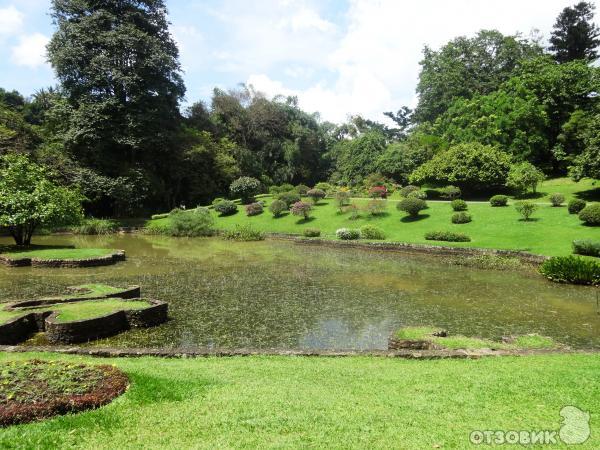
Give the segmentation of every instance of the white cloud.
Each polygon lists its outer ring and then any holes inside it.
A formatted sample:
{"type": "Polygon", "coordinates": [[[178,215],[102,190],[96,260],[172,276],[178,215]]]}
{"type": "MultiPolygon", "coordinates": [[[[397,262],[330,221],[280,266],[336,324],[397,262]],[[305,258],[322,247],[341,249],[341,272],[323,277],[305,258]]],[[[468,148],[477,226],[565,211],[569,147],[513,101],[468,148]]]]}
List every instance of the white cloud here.
{"type": "Polygon", "coordinates": [[[42,65],[46,63],[46,46],[49,42],[49,38],[40,33],[36,33],[29,35],[21,36],[17,45],[12,48],[12,61],[19,66],[24,66],[34,68],[42,65]]]}
{"type": "Polygon", "coordinates": [[[0,8],[0,35],[11,35],[17,33],[21,29],[23,22],[23,14],[12,5],[5,8],[0,8]]]}
{"type": "MultiPolygon", "coordinates": [[[[343,35],[321,26],[321,46],[315,45],[314,41],[305,46],[286,40],[273,42],[273,36],[258,38],[247,35],[246,53],[265,60],[255,67],[254,75],[248,76],[248,82],[269,95],[280,93],[297,95],[303,108],[320,112],[325,119],[336,121],[345,120],[348,114],[359,114],[378,120],[385,120],[381,112],[398,109],[402,105],[414,106],[416,102],[415,92],[423,46],[428,45],[437,48],[452,38],[462,35],[472,35],[481,29],[497,29],[506,34],[513,34],[519,31],[528,34],[534,28],[540,29],[547,36],[560,9],[571,4],[572,0],[541,0],[524,2],[520,0],[488,1],[470,0],[454,0],[450,2],[435,0],[421,0],[417,2],[390,0],[352,0],[346,15],[346,25],[343,35]],[[275,52],[263,49],[270,40],[276,48],[288,48],[286,61],[310,67],[326,75],[306,87],[293,89],[270,74],[271,63],[286,60],[275,52]]],[[[293,24],[293,17],[305,17],[297,23],[314,24],[313,29],[318,29],[319,16],[292,15],[283,22],[293,24]]],[[[290,69],[284,72],[293,84],[293,64],[289,64],[290,69]]],[[[306,34],[303,39],[310,41],[312,35],[306,34]]]]}

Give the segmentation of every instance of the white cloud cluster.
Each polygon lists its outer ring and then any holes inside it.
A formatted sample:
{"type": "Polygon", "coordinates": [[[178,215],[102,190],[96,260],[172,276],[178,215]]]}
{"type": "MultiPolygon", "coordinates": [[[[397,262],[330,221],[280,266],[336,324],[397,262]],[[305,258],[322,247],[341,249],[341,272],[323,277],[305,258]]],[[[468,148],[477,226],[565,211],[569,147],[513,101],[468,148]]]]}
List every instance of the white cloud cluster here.
{"type": "MultiPolygon", "coordinates": [[[[572,0],[537,0],[533,1],[509,0],[500,1],[460,0],[447,1],[425,0],[414,2],[391,0],[351,0],[346,16],[346,25],[343,32],[332,32],[335,27],[315,26],[307,28],[298,36],[292,25],[283,36],[281,30],[270,28],[259,18],[240,15],[235,18],[238,23],[252,23],[252,29],[260,28],[262,33],[244,33],[244,50],[260,62],[253,65],[254,72],[246,80],[258,89],[272,95],[279,93],[298,96],[304,108],[321,112],[325,119],[343,122],[348,114],[360,114],[378,120],[383,120],[382,111],[397,110],[402,105],[414,106],[416,102],[415,91],[423,45],[436,48],[458,35],[471,35],[481,29],[497,29],[506,34],[512,34],[520,31],[529,34],[532,29],[540,29],[547,36],[560,9],[571,4],[572,0]],[[315,72],[333,73],[333,76],[314,81],[310,86],[292,89],[273,77],[267,69],[277,64],[286,64],[290,66],[284,73],[294,73],[294,66],[310,64],[315,72]],[[298,40],[312,44],[298,46],[298,40]]],[[[322,20],[314,9],[304,3],[301,17],[296,10],[288,10],[280,23],[301,23],[320,24],[322,20]]]]}
{"type": "Polygon", "coordinates": [[[34,68],[44,65],[46,62],[46,46],[49,40],[48,37],[38,32],[28,34],[24,32],[23,28],[25,15],[13,5],[4,8],[0,8],[0,38],[17,42],[11,46],[11,62],[19,66],[34,68]]]}

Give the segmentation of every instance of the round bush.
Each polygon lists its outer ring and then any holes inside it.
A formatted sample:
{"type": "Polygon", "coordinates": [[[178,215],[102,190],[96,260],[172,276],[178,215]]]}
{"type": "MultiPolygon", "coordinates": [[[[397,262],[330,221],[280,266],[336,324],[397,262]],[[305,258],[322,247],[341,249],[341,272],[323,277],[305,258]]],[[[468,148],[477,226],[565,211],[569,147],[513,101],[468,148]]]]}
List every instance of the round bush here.
{"type": "Polygon", "coordinates": [[[494,195],[489,200],[492,207],[502,207],[507,206],[508,201],[508,197],[505,195],[494,195]]]}
{"type": "Polygon", "coordinates": [[[400,201],[397,205],[397,209],[403,211],[407,213],[411,216],[414,217],[418,216],[420,211],[427,208],[426,201],[421,199],[412,197],[408,197],[400,201]]]}
{"type": "Polygon", "coordinates": [[[318,189],[314,188],[316,189],[311,189],[305,194],[312,200],[314,204],[318,203],[319,200],[324,199],[326,195],[325,191],[318,189]]]}
{"type": "Polygon", "coordinates": [[[420,190],[421,189],[417,186],[412,185],[409,185],[402,187],[399,192],[401,196],[406,198],[411,192],[420,190]]]}
{"type": "Polygon", "coordinates": [[[373,225],[366,225],[360,228],[360,232],[361,238],[366,239],[378,240],[382,240],[386,238],[385,232],[380,228],[373,225]]]}
{"type": "Polygon", "coordinates": [[[319,237],[321,233],[320,229],[314,228],[307,228],[303,230],[303,235],[306,237],[319,237]]]}
{"type": "Polygon", "coordinates": [[[302,200],[298,193],[293,191],[289,191],[289,192],[282,193],[277,196],[277,199],[283,201],[286,205],[288,209],[292,204],[293,204],[302,200]]]}
{"type": "Polygon", "coordinates": [[[442,198],[451,199],[456,199],[460,197],[462,193],[461,189],[457,186],[449,185],[439,190],[440,195],[442,198]]]}
{"type": "Polygon", "coordinates": [[[317,189],[319,189],[327,193],[327,194],[331,193],[335,191],[334,187],[329,183],[325,182],[319,182],[312,188],[317,189]]]}
{"type": "Polygon", "coordinates": [[[287,192],[295,190],[294,186],[288,183],[283,184],[279,186],[275,185],[269,187],[269,193],[273,195],[276,195],[280,193],[287,192]]]}
{"type": "Polygon", "coordinates": [[[579,212],[579,219],[588,225],[596,226],[600,225],[600,203],[596,203],[587,206],[579,212]]]}
{"type": "Polygon", "coordinates": [[[245,206],[246,215],[249,216],[254,216],[262,213],[263,211],[263,204],[259,202],[254,202],[256,203],[252,203],[245,206]]]}
{"type": "Polygon", "coordinates": [[[269,205],[269,209],[273,215],[275,217],[279,217],[282,213],[288,209],[287,205],[284,201],[280,200],[273,200],[271,204],[269,205]]]}
{"type": "Polygon", "coordinates": [[[301,195],[306,195],[307,193],[310,189],[309,187],[303,184],[300,184],[296,186],[295,190],[301,195]]]}
{"type": "Polygon", "coordinates": [[[238,207],[236,203],[232,201],[228,200],[222,200],[222,201],[214,205],[214,210],[220,214],[221,216],[225,216],[233,214],[236,212],[238,207]]]}
{"type": "Polygon", "coordinates": [[[425,200],[427,197],[427,195],[425,191],[419,190],[414,190],[407,195],[407,198],[415,198],[425,200]]]}
{"type": "Polygon", "coordinates": [[[355,240],[360,238],[360,231],[356,229],[341,228],[341,229],[336,230],[336,235],[338,239],[345,240],[355,240]]]}
{"type": "Polygon", "coordinates": [[[573,253],[583,255],[598,257],[600,258],[600,241],[596,241],[588,239],[584,239],[582,240],[574,240],[572,244],[573,246],[573,253]]]}
{"type": "Polygon", "coordinates": [[[172,214],[170,220],[169,231],[172,236],[190,237],[199,236],[211,236],[214,232],[214,218],[208,209],[203,207],[199,207],[194,210],[183,212],[183,211],[172,214]]]}
{"type": "Polygon", "coordinates": [[[312,207],[310,204],[305,202],[300,201],[295,203],[291,206],[291,210],[292,214],[298,216],[302,216],[305,220],[309,218],[312,207]]]}
{"type": "Polygon", "coordinates": [[[572,198],[568,203],[568,212],[571,214],[577,214],[586,207],[586,203],[584,200],[576,198],[572,198]]]}
{"type": "Polygon", "coordinates": [[[454,214],[453,215],[451,219],[452,223],[457,224],[463,224],[468,223],[472,221],[472,219],[471,215],[465,212],[458,212],[454,214]]]}
{"type": "Polygon", "coordinates": [[[452,200],[450,204],[453,210],[456,211],[465,211],[469,208],[467,204],[464,200],[460,199],[454,199],[456,200],[452,200]]]}
{"type": "Polygon", "coordinates": [[[566,197],[562,194],[558,193],[552,193],[550,197],[550,201],[553,207],[557,207],[561,206],[564,202],[566,197]]]}
{"type": "Polygon", "coordinates": [[[255,178],[251,177],[240,177],[232,182],[230,185],[230,192],[232,196],[237,197],[239,196],[244,204],[250,202],[254,196],[259,193],[260,187],[261,185],[259,180],[255,178]]]}

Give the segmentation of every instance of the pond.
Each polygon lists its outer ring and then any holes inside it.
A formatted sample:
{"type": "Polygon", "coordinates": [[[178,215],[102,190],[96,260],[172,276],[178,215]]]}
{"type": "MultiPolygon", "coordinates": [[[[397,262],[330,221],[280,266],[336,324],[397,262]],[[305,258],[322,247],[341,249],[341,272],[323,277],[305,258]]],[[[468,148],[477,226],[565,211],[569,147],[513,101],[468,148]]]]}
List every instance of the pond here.
{"type": "MultiPolygon", "coordinates": [[[[283,241],[241,243],[209,238],[186,239],[136,235],[118,235],[105,237],[49,236],[36,238],[35,243],[125,249],[128,261],[111,266],[84,269],[0,268],[0,298],[4,301],[30,299],[43,295],[60,294],[66,286],[96,282],[123,286],[139,283],[144,297],[168,301],[172,320],[155,328],[132,330],[111,338],[99,340],[86,345],[123,347],[200,348],[386,349],[388,335],[397,327],[413,325],[434,325],[446,328],[452,333],[496,339],[509,334],[540,333],[577,348],[600,348],[600,313],[597,288],[553,284],[532,271],[503,271],[476,269],[449,264],[448,258],[352,249],[337,249],[298,245],[283,241]]],[[[9,243],[9,239],[1,238],[0,243],[9,243]]]]}

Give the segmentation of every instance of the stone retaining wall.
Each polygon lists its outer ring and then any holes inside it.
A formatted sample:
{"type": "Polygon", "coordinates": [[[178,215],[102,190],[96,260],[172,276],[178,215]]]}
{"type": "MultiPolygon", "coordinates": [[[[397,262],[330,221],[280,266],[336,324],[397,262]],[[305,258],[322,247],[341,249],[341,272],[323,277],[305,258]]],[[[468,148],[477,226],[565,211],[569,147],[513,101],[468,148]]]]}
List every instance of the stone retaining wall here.
{"type": "Polygon", "coordinates": [[[14,259],[5,255],[0,257],[0,262],[11,267],[21,267],[25,266],[40,267],[65,268],[74,268],[95,267],[115,264],[116,262],[125,260],[125,252],[122,250],[118,250],[109,255],[91,258],[81,259],[52,259],[24,258],[14,259]]]}
{"type": "Polygon", "coordinates": [[[538,265],[545,261],[549,257],[521,251],[493,249],[470,247],[455,247],[395,242],[369,242],[341,241],[313,238],[304,238],[296,236],[283,234],[269,234],[269,237],[275,239],[290,240],[299,245],[314,245],[341,248],[351,248],[364,249],[426,254],[442,256],[479,256],[483,255],[518,258],[523,263],[538,265]]]}
{"type": "Polygon", "coordinates": [[[48,311],[38,313],[32,312],[11,320],[0,325],[0,344],[14,344],[24,341],[34,332],[45,331],[48,339],[52,343],[78,343],[115,335],[132,327],[147,327],[154,326],[167,320],[168,306],[165,302],[154,300],[147,300],[151,306],[138,310],[121,310],[102,316],[78,321],[62,322],[56,321],[56,312],[48,311]]]}

